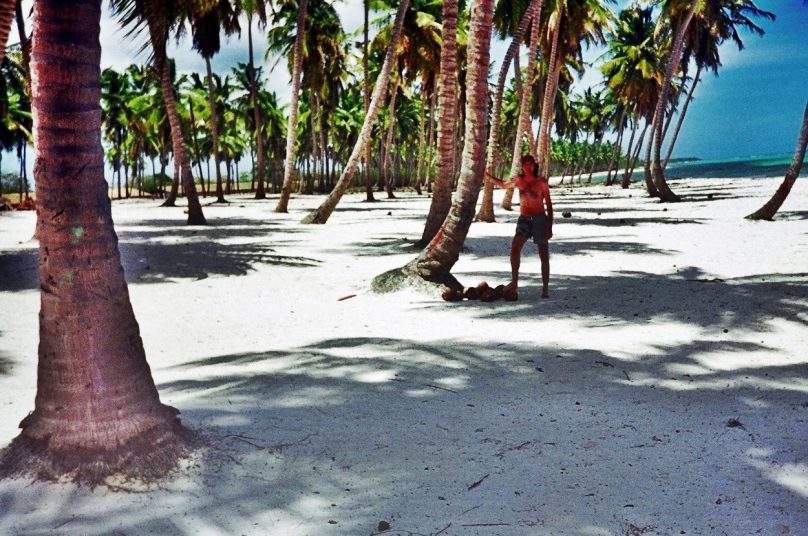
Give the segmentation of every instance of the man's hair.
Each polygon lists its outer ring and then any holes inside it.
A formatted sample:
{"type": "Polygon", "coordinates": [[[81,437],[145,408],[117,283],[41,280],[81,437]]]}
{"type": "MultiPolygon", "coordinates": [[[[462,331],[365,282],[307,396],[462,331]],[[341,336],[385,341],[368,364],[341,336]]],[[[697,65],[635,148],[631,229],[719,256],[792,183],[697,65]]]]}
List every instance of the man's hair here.
{"type": "MultiPolygon", "coordinates": [[[[535,158],[532,154],[526,154],[521,157],[521,163],[529,162],[533,164],[533,174],[535,177],[539,177],[539,166],[535,158]]],[[[521,170],[519,174],[521,176],[525,174],[521,170]]]]}

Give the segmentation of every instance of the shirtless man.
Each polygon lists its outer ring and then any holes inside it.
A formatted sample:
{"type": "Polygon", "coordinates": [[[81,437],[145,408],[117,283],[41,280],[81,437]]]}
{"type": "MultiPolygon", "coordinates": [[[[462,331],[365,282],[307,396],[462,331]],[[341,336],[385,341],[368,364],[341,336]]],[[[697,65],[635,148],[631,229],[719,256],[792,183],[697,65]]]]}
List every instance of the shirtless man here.
{"type": "Polygon", "coordinates": [[[521,158],[522,173],[506,182],[499,179],[489,174],[492,183],[502,188],[516,187],[520,194],[520,215],[510,251],[510,259],[512,275],[508,288],[517,289],[522,249],[526,241],[530,238],[537,244],[541,263],[542,285],[542,298],[548,298],[549,270],[549,250],[548,241],[552,236],[553,211],[547,179],[539,176],[538,165],[532,155],[526,155],[521,158]]]}

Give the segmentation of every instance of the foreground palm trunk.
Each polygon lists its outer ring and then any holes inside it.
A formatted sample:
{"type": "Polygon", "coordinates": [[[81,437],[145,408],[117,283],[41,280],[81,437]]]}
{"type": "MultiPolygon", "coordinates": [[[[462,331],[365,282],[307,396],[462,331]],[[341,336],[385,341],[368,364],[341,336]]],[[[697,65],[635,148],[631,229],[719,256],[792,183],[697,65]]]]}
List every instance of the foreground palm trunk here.
{"type": "Polygon", "coordinates": [[[371,131],[385,94],[395,58],[397,46],[405,13],[409,5],[409,0],[401,0],[397,12],[393,31],[380,75],[377,79],[369,109],[366,115],[357,140],[352,152],[333,190],[322,204],[303,219],[302,224],[325,224],[341,198],[347,190],[355,173],[365,147],[369,140],[371,131]]]}
{"type": "Polygon", "coordinates": [[[174,409],[161,404],[147,363],[121,265],[106,186],[100,132],[100,48],[99,39],[101,0],[78,2],[40,0],[35,3],[35,36],[33,54],[34,137],[38,153],[35,171],[40,245],[40,275],[41,299],[38,380],[34,411],[21,422],[22,433],[3,451],[0,475],[30,475],[46,479],[66,478],[92,485],[102,483],[107,476],[118,474],[146,479],[159,478],[176,467],[179,457],[187,451],[187,438],[174,409]]]}
{"type": "Polygon", "coordinates": [[[6,46],[11,28],[14,20],[16,7],[16,0],[0,0],[0,65],[5,58],[6,46]]]}
{"type": "Polygon", "coordinates": [[[806,145],[808,145],[808,104],[807,102],[805,110],[801,129],[794,156],[783,181],[773,196],[765,205],[755,212],[747,216],[746,219],[757,220],[771,220],[782,205],[790,192],[796,180],[800,173],[805,156],[806,150],[806,145]]]}
{"type": "Polygon", "coordinates": [[[462,287],[450,272],[459,257],[464,242],[475,215],[475,208],[482,184],[485,166],[488,96],[487,74],[490,56],[490,47],[494,0],[479,0],[473,4],[469,29],[468,60],[466,83],[468,97],[466,105],[465,139],[457,194],[450,210],[439,232],[426,248],[412,261],[405,266],[377,276],[373,283],[374,290],[387,291],[399,288],[412,279],[420,279],[457,288],[462,287]]]}
{"type": "Polygon", "coordinates": [[[457,96],[457,53],[456,38],[458,7],[456,0],[444,0],[442,10],[442,37],[439,86],[439,108],[441,112],[441,118],[438,130],[438,152],[437,173],[433,189],[433,196],[422,237],[419,243],[420,247],[426,246],[436,235],[451,206],[451,198],[454,172],[457,96]]]}
{"type": "Polygon", "coordinates": [[[288,202],[291,194],[292,184],[294,179],[296,152],[295,147],[297,128],[297,120],[299,108],[299,96],[302,76],[303,50],[303,40],[305,28],[307,0],[300,1],[297,23],[297,33],[295,42],[289,119],[288,120],[286,146],[286,158],[284,176],[280,197],[274,212],[281,213],[288,213],[288,202]]]}

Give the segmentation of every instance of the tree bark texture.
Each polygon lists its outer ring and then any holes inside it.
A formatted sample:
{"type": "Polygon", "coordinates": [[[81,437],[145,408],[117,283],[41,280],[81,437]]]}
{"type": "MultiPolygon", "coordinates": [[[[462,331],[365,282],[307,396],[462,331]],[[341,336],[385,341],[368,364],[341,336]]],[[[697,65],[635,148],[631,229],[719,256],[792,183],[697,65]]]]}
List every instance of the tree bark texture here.
{"type": "MultiPolygon", "coordinates": [[[[442,8],[442,39],[438,96],[438,105],[440,112],[440,121],[437,131],[438,158],[436,179],[432,191],[432,200],[423,233],[419,243],[421,247],[427,245],[435,236],[450,209],[454,174],[457,103],[457,46],[456,42],[458,9],[457,0],[444,0],[442,8]]],[[[429,179],[429,169],[431,162],[427,161],[427,182],[429,179]]],[[[433,109],[431,115],[435,115],[433,109]]]]}
{"type": "Polygon", "coordinates": [[[35,4],[35,34],[33,54],[33,98],[35,146],[38,152],[35,170],[40,248],[40,334],[37,388],[34,411],[19,424],[23,431],[2,454],[1,475],[30,475],[45,479],[68,478],[91,485],[102,483],[106,477],[119,474],[151,480],[171,472],[187,448],[186,433],[179,423],[177,410],[161,404],[146,359],[123,273],[104,175],[104,163],[100,135],[100,30],[101,0],[70,2],[39,0],[35,4]]]}
{"type": "MultiPolygon", "coordinates": [[[[0,64],[4,60],[6,52],[6,47],[11,28],[14,21],[16,6],[16,0],[0,0],[0,64]]],[[[25,35],[20,38],[24,39],[25,35]]]]}
{"type": "Polygon", "coordinates": [[[487,75],[490,56],[490,46],[494,5],[493,0],[479,0],[472,5],[469,27],[468,60],[466,80],[467,96],[466,109],[465,140],[457,194],[443,225],[430,243],[412,263],[417,275],[428,281],[458,286],[450,272],[459,257],[464,242],[475,215],[476,204],[482,184],[486,164],[485,157],[488,114],[488,92],[487,75]]]}

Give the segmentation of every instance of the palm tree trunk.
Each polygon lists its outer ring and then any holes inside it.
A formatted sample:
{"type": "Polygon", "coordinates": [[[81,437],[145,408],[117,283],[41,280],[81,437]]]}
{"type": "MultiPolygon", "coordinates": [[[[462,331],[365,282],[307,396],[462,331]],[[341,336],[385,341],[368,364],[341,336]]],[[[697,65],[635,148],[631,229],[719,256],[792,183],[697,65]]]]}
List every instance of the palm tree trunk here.
{"type": "Polygon", "coordinates": [[[421,195],[421,184],[422,172],[425,160],[424,155],[426,140],[426,104],[427,106],[425,85],[422,81],[422,85],[420,99],[421,108],[419,122],[419,132],[418,147],[416,163],[416,171],[415,188],[418,194],[421,195]]]}
{"type": "MultiPolygon", "coordinates": [[[[483,181],[486,163],[486,141],[488,117],[488,92],[487,75],[490,56],[490,45],[494,4],[493,0],[479,0],[475,4],[469,25],[468,62],[466,81],[467,94],[465,132],[465,140],[457,194],[449,212],[440,230],[419,256],[404,268],[404,272],[412,273],[428,281],[446,284],[457,289],[461,286],[450,272],[459,257],[464,242],[475,215],[476,204],[483,181]]],[[[383,283],[385,274],[376,278],[376,282],[383,283]]]]}
{"type": "Polygon", "coordinates": [[[254,179],[256,183],[255,199],[266,199],[266,194],[265,178],[266,158],[264,144],[263,127],[258,96],[256,73],[254,62],[252,31],[252,16],[250,12],[248,16],[248,72],[255,130],[255,147],[257,162],[257,169],[254,174],[254,179]]]}
{"type": "Polygon", "coordinates": [[[656,134],[656,127],[657,117],[656,112],[651,122],[650,135],[648,139],[645,151],[644,168],[644,178],[647,192],[650,197],[659,197],[659,192],[653,179],[651,158],[652,158],[653,145],[656,134]]]}
{"type": "MultiPolygon", "coordinates": [[[[369,0],[363,0],[364,24],[363,57],[363,67],[364,89],[363,94],[365,115],[367,115],[370,104],[370,93],[371,95],[370,85],[368,59],[369,27],[369,0]]],[[[371,144],[366,144],[364,159],[364,172],[366,191],[366,202],[375,202],[373,191],[373,182],[370,171],[371,157],[371,144]]]]}
{"type": "MultiPolygon", "coordinates": [[[[6,52],[6,46],[11,29],[14,20],[17,0],[0,0],[0,64],[4,60],[6,52]]],[[[24,34],[21,39],[25,38],[24,34]]]]}
{"type": "Polygon", "coordinates": [[[661,148],[663,137],[663,125],[665,113],[665,107],[674,73],[679,67],[685,34],[698,6],[698,0],[691,0],[690,7],[682,23],[677,29],[666,71],[665,77],[656,107],[653,142],[653,153],[651,167],[651,172],[653,180],[662,202],[674,202],[681,200],[667,185],[661,163],[661,148]]]}
{"type": "MultiPolygon", "coordinates": [[[[191,125],[193,146],[196,157],[196,162],[200,179],[204,177],[204,175],[201,163],[201,152],[198,139],[198,129],[196,123],[192,100],[190,98],[188,107],[191,125]]],[[[202,196],[207,197],[204,180],[200,180],[202,196]]],[[[174,206],[173,202],[171,206],[174,206]]]]}
{"type": "Polygon", "coordinates": [[[295,43],[291,93],[289,109],[290,110],[287,129],[286,150],[286,160],[284,172],[284,179],[279,200],[274,212],[283,213],[288,212],[288,204],[295,173],[296,150],[295,150],[297,119],[299,108],[299,96],[300,92],[303,54],[303,40],[305,28],[306,15],[308,0],[300,0],[297,22],[297,33],[295,43]]]}
{"type": "Polygon", "coordinates": [[[634,154],[628,162],[624,174],[621,184],[621,188],[625,189],[629,188],[631,181],[639,156],[640,151],[642,150],[643,142],[645,136],[650,127],[650,124],[647,120],[644,126],[639,139],[636,145],[634,154]]]}
{"type": "Polygon", "coordinates": [[[619,159],[620,150],[622,143],[625,126],[624,124],[626,112],[626,107],[622,108],[618,121],[618,133],[616,142],[612,150],[606,181],[606,185],[609,186],[613,184],[612,173],[614,171],[616,176],[616,168],[619,167],[616,163],[619,159]]]}
{"type": "Polygon", "coordinates": [[[208,88],[208,99],[211,112],[211,129],[212,145],[214,156],[214,162],[216,182],[216,191],[217,203],[226,203],[222,186],[222,180],[220,166],[218,111],[216,105],[211,63],[209,57],[205,57],[207,86],[208,88]]]}
{"type": "Polygon", "coordinates": [[[663,171],[666,169],[670,159],[682,125],[690,103],[693,99],[693,95],[696,85],[699,83],[702,70],[702,64],[697,64],[697,71],[690,88],[681,112],[678,117],[671,140],[668,145],[663,166],[663,171]]]}
{"type": "MultiPolygon", "coordinates": [[[[526,76],[526,80],[523,84],[520,101],[520,111],[518,119],[511,163],[511,175],[517,174],[520,168],[519,163],[522,157],[523,133],[528,122],[530,109],[530,92],[528,88],[532,86],[536,63],[536,52],[538,47],[541,6],[541,2],[539,2],[532,13],[526,12],[525,16],[531,15],[531,30],[529,44],[528,62],[526,76]]],[[[512,210],[513,188],[507,190],[501,204],[502,208],[506,210],[512,210]]],[[[516,77],[521,79],[521,73],[516,77]]]]}
{"type": "Polygon", "coordinates": [[[537,161],[541,167],[542,173],[545,177],[549,177],[550,157],[549,151],[550,131],[554,109],[554,102],[562,63],[558,55],[558,43],[560,31],[561,20],[564,14],[563,9],[565,4],[559,3],[553,30],[553,39],[550,57],[548,63],[548,75],[543,98],[542,113],[540,124],[540,134],[538,138],[539,147],[537,161]]]}
{"type": "Polygon", "coordinates": [[[800,173],[805,156],[806,150],[806,145],[808,145],[808,102],[804,112],[803,120],[795,152],[790,165],[783,181],[771,199],[759,209],[745,218],[755,220],[772,220],[777,212],[784,202],[791,190],[800,173]]]}
{"type": "Polygon", "coordinates": [[[100,135],[100,85],[99,81],[101,0],[75,3],[52,0],[40,0],[34,3],[37,37],[34,43],[34,133],[37,149],[36,183],[39,217],[41,306],[38,378],[34,411],[20,423],[21,433],[3,453],[0,465],[1,476],[24,475],[55,480],[65,476],[93,486],[116,474],[147,479],[160,478],[176,467],[178,459],[187,451],[186,437],[175,409],[161,404],[147,362],[122,269],[104,177],[104,163],[100,135]]]}
{"type": "MultiPolygon", "coordinates": [[[[424,248],[436,235],[450,208],[454,174],[457,103],[457,30],[458,8],[457,0],[444,0],[442,7],[442,38],[439,82],[438,91],[438,106],[440,110],[440,122],[437,130],[437,145],[438,149],[437,172],[434,186],[432,190],[432,200],[422,236],[417,245],[424,248]]],[[[430,126],[434,115],[434,108],[430,114],[430,126]]],[[[427,172],[427,182],[430,177],[427,172]]]]}
{"type": "MultiPolygon", "coordinates": [[[[518,58],[518,52],[529,22],[539,18],[535,16],[536,11],[540,12],[543,0],[532,0],[525,12],[505,55],[499,72],[493,104],[487,151],[486,176],[484,183],[483,197],[479,211],[476,217],[478,221],[495,222],[493,207],[493,185],[488,178],[488,174],[494,175],[498,167],[499,124],[501,119],[502,101],[510,63],[518,58]]],[[[521,77],[516,77],[517,81],[521,77]]]]}
{"type": "Polygon", "coordinates": [[[301,223],[312,224],[325,224],[350,184],[370,135],[371,130],[376,119],[387,89],[388,82],[396,54],[396,48],[401,31],[404,15],[409,5],[409,0],[402,0],[398,8],[392,34],[381,72],[376,82],[369,109],[366,115],[356,143],[345,167],[333,190],[322,204],[303,219],[301,223]]]}
{"type": "Polygon", "coordinates": [[[167,115],[171,129],[174,158],[179,161],[180,177],[185,194],[188,201],[188,225],[205,225],[206,221],[199,202],[192,175],[189,157],[182,138],[182,133],[180,120],[176,105],[167,57],[163,56],[158,62],[158,66],[161,76],[161,89],[166,108],[167,115]]]}
{"type": "Polygon", "coordinates": [[[390,123],[387,134],[385,144],[385,156],[383,164],[383,169],[385,177],[385,187],[388,199],[392,199],[396,198],[393,191],[393,186],[395,181],[395,177],[392,168],[392,161],[394,137],[396,124],[396,116],[395,114],[398,90],[398,76],[393,84],[389,110],[390,123]]]}

